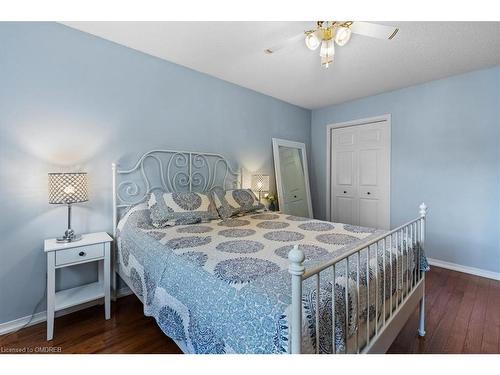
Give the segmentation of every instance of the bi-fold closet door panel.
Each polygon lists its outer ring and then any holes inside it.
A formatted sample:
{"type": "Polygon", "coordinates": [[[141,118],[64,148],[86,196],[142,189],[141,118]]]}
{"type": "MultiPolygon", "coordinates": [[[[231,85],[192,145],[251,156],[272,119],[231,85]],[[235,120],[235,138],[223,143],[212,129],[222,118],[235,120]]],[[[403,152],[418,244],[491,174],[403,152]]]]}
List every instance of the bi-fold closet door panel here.
{"type": "Polygon", "coordinates": [[[330,173],[331,179],[331,219],[336,222],[372,227],[388,229],[390,225],[389,218],[390,170],[390,129],[386,121],[374,123],[333,129],[331,133],[331,169],[330,173]]]}
{"type": "Polygon", "coordinates": [[[358,207],[358,175],[357,177],[358,154],[356,147],[358,134],[355,127],[334,129],[331,135],[332,155],[331,169],[332,187],[331,191],[332,195],[332,220],[336,222],[353,224],[359,222],[358,207]]]}

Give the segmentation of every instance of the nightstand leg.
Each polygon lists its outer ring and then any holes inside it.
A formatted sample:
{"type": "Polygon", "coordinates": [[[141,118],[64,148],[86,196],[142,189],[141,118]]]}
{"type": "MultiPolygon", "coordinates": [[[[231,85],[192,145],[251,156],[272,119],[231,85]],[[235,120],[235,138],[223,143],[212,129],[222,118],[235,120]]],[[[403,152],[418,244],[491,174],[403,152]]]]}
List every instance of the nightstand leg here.
{"type": "Polygon", "coordinates": [[[47,252],[47,342],[53,339],[54,322],[55,300],[55,252],[47,252]]]}
{"type": "MultiPolygon", "coordinates": [[[[104,288],[104,259],[100,261],[98,261],[98,281],[104,288]]],[[[104,304],[104,300],[102,303],[99,304],[104,304]]]]}
{"type": "Polygon", "coordinates": [[[111,267],[110,260],[110,242],[105,243],[105,247],[104,268],[104,283],[105,305],[105,318],[106,320],[110,319],[111,314],[110,307],[110,271],[111,267]]]}

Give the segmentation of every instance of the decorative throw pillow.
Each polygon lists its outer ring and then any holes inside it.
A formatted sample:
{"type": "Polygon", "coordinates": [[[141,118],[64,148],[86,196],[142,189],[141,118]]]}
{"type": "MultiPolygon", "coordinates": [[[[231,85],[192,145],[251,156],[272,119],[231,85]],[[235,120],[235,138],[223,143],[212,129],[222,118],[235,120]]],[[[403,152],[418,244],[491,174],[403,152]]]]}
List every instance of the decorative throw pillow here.
{"type": "Polygon", "coordinates": [[[193,192],[166,192],[160,189],[154,189],[150,194],[147,202],[150,210],[150,214],[152,225],[157,228],[176,225],[184,225],[210,221],[210,220],[219,218],[214,202],[208,194],[193,192]]]}
{"type": "Polygon", "coordinates": [[[238,214],[242,214],[256,211],[265,208],[265,206],[259,202],[257,198],[251,189],[233,189],[224,191],[219,189],[220,190],[215,190],[213,196],[218,213],[224,219],[238,214]]]}

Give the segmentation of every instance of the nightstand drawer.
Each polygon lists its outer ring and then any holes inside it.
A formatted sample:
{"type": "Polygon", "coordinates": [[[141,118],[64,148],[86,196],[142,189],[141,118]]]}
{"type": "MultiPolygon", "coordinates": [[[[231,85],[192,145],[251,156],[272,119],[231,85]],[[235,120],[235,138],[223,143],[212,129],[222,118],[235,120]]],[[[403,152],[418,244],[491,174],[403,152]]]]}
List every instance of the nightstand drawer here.
{"type": "Polygon", "coordinates": [[[55,265],[58,266],[66,264],[80,262],[100,257],[104,257],[104,245],[102,244],[98,244],[63,250],[58,250],[56,253],[55,265]]]}

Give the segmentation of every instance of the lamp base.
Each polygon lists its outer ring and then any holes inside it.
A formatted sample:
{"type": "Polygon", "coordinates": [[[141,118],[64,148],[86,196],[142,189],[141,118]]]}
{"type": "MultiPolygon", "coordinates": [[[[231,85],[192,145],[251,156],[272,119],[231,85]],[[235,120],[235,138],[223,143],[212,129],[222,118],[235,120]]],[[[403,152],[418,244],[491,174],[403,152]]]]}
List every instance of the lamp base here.
{"type": "Polygon", "coordinates": [[[56,242],[59,243],[67,243],[74,242],[78,241],[82,239],[82,235],[77,234],[76,235],[72,229],[68,229],[67,231],[66,229],[64,236],[56,238],[56,242]]]}
{"type": "Polygon", "coordinates": [[[76,242],[82,239],[82,236],[80,235],[76,235],[71,238],[61,237],[56,238],[56,242],[59,243],[65,243],[76,242]]]}

